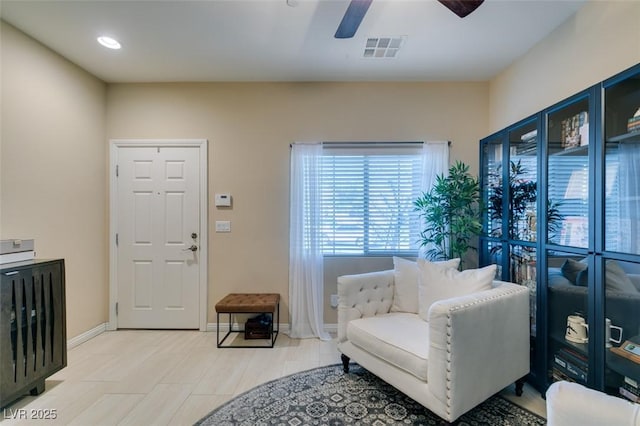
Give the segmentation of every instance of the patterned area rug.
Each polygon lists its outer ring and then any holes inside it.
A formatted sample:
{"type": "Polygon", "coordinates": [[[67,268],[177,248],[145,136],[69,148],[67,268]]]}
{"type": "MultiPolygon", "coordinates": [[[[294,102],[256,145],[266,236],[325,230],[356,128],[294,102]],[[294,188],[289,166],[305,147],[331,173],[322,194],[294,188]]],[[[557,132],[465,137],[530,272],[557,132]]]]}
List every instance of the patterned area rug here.
{"type": "MultiPolygon", "coordinates": [[[[350,364],[350,374],[344,374],[341,365],[322,367],[288,376],[256,387],[224,404],[199,421],[195,425],[286,425],[290,426],[305,425],[369,425],[376,426],[401,424],[412,425],[450,425],[424,407],[356,364],[350,364]]],[[[453,425],[494,425],[546,425],[546,420],[514,404],[500,396],[496,395],[459,418],[453,425]]]]}

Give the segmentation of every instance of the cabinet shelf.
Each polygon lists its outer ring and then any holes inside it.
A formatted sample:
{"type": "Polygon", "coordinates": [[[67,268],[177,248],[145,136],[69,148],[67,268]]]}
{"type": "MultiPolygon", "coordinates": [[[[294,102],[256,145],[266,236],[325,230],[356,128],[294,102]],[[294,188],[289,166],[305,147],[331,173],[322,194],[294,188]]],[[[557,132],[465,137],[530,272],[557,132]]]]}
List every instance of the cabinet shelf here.
{"type": "Polygon", "coordinates": [[[636,131],[620,135],[607,139],[607,142],[631,142],[640,141],[640,130],[636,131]]]}
{"type": "Polygon", "coordinates": [[[584,344],[571,342],[565,339],[565,335],[557,332],[551,332],[550,335],[551,339],[557,343],[573,349],[582,355],[588,358],[588,346],[585,342],[584,344]]]}
{"type": "Polygon", "coordinates": [[[628,377],[640,377],[640,364],[625,358],[608,349],[606,352],[606,361],[607,367],[621,375],[628,377]]]}
{"type": "Polygon", "coordinates": [[[549,144],[550,155],[559,156],[588,156],[588,145],[579,146],[575,147],[567,148],[561,148],[558,142],[556,146],[556,144],[549,144]]]}

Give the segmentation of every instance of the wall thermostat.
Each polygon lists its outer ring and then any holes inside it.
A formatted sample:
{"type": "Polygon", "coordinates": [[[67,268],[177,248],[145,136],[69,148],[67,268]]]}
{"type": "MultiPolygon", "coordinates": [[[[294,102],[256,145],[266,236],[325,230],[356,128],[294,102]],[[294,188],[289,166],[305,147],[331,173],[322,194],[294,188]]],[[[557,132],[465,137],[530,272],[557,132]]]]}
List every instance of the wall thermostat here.
{"type": "Polygon", "coordinates": [[[219,193],[215,194],[215,206],[220,207],[230,207],[231,205],[231,195],[228,193],[219,193]]]}

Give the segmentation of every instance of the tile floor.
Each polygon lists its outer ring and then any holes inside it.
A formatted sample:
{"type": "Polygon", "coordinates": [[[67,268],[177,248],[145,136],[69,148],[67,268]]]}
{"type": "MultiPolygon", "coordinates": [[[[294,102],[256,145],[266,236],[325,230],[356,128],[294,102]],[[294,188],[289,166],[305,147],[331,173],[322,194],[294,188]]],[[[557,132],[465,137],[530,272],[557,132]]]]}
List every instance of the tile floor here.
{"type": "MultiPolygon", "coordinates": [[[[317,339],[291,339],[281,332],[273,349],[216,348],[216,333],[193,331],[119,330],[102,334],[68,351],[68,366],[48,379],[45,392],[38,397],[26,396],[4,409],[0,421],[5,425],[191,425],[219,405],[261,383],[304,370],[340,362],[335,340],[324,342],[317,339]],[[32,414],[50,415],[55,411],[55,419],[41,420],[31,418],[32,414]],[[12,418],[25,414],[27,419],[12,418]]],[[[512,386],[502,392],[521,405],[541,415],[545,415],[545,404],[539,393],[527,385],[523,397],[515,397],[512,386]]]]}

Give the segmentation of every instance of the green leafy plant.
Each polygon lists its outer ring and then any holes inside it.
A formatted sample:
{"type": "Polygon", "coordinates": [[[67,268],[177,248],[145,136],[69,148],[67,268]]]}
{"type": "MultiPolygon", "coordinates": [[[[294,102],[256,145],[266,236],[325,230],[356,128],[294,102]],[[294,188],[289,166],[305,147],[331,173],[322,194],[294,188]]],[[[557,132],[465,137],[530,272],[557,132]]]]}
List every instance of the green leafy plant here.
{"type": "MultiPolygon", "coordinates": [[[[537,197],[537,185],[535,181],[526,178],[528,171],[519,160],[516,162],[510,161],[508,186],[509,200],[506,217],[508,221],[508,238],[515,240],[525,240],[524,234],[528,231],[525,227],[531,225],[527,223],[527,214],[533,205],[534,210],[537,197]]],[[[501,223],[504,217],[503,206],[504,191],[502,183],[502,174],[500,166],[492,176],[497,183],[492,187],[488,201],[489,216],[492,221],[497,220],[499,225],[489,230],[491,236],[498,237],[502,235],[501,223]]],[[[561,223],[564,218],[559,209],[561,202],[549,200],[547,204],[547,222],[550,239],[559,232],[561,223]]]]}
{"type": "Polygon", "coordinates": [[[433,188],[414,201],[414,208],[424,220],[425,228],[420,234],[420,242],[422,247],[427,247],[426,258],[433,260],[446,260],[458,257],[462,259],[469,249],[476,249],[470,246],[470,240],[479,235],[482,229],[480,218],[480,191],[478,178],[469,174],[469,166],[458,160],[449,170],[448,176],[438,175],[433,188]]]}
{"type": "Polygon", "coordinates": [[[562,227],[562,223],[564,219],[564,215],[560,211],[561,201],[557,201],[549,200],[547,210],[547,219],[548,237],[550,241],[554,240],[558,237],[562,227]]]}
{"type": "MultiPolygon", "coordinates": [[[[507,220],[510,225],[508,229],[510,239],[518,239],[519,230],[519,226],[525,218],[527,210],[531,204],[536,202],[537,196],[537,187],[536,182],[522,177],[527,171],[522,165],[520,159],[516,162],[510,161],[508,188],[509,194],[509,204],[507,210],[507,220]]],[[[503,220],[503,210],[502,201],[505,195],[503,190],[501,169],[499,166],[494,174],[498,183],[493,189],[488,201],[491,220],[503,220]]],[[[491,230],[491,235],[497,237],[501,236],[502,230],[500,226],[491,230]]]]}

